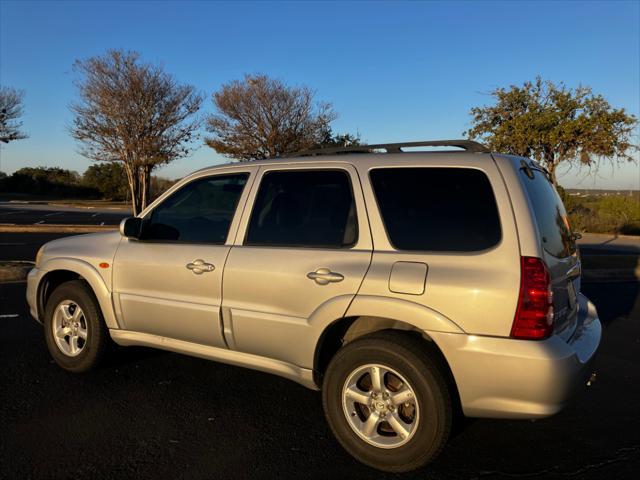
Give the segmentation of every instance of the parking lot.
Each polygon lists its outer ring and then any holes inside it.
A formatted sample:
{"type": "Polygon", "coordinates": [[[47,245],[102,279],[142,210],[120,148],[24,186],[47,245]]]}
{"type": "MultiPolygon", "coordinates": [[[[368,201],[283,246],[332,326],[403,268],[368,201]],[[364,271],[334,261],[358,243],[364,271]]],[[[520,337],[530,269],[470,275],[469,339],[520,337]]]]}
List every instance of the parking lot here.
{"type": "Polygon", "coordinates": [[[42,202],[31,203],[21,202],[0,202],[0,224],[27,225],[59,225],[63,224],[84,225],[117,225],[124,217],[132,215],[127,211],[121,208],[92,206],[86,207],[64,206],[42,202]]]}
{"type": "MultiPolygon", "coordinates": [[[[29,317],[24,299],[25,283],[0,284],[0,464],[3,478],[118,478],[135,476],[139,478],[386,478],[381,474],[359,464],[341,449],[325,424],[319,394],[278,377],[175,354],[139,348],[115,348],[101,369],[85,375],[68,374],[55,365],[46,351],[41,327],[29,317]]],[[[455,479],[494,478],[635,478],[640,465],[640,286],[637,282],[586,284],[582,290],[597,304],[605,328],[602,346],[596,363],[597,383],[580,393],[575,402],[555,417],[534,422],[520,421],[475,420],[462,427],[440,458],[427,469],[403,476],[407,478],[455,479]]],[[[21,243],[8,253],[8,245],[0,246],[0,253],[31,259],[47,234],[0,234],[0,243],[21,243]]]]}

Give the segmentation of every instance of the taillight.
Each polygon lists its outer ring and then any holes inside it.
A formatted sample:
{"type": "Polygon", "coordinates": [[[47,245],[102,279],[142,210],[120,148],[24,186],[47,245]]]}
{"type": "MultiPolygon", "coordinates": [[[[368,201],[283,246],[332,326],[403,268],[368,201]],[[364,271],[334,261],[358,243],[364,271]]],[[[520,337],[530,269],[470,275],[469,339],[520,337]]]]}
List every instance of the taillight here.
{"type": "Polygon", "coordinates": [[[532,257],[521,257],[521,283],[517,309],[511,332],[511,337],[522,339],[543,339],[549,337],[553,330],[553,298],[549,274],[544,263],[540,258],[532,257]]]}

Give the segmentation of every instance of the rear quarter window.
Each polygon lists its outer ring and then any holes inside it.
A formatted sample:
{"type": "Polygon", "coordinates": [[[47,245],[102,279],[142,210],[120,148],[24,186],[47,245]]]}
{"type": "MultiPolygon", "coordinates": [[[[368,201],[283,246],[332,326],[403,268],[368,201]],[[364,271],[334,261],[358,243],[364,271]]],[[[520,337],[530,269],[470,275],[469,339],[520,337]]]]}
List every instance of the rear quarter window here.
{"type": "Polygon", "coordinates": [[[533,178],[528,177],[525,172],[521,172],[523,182],[532,206],[540,234],[543,247],[547,253],[558,258],[564,258],[573,254],[576,249],[572,236],[565,208],[555,188],[542,172],[532,169],[533,178]]]}
{"type": "Polygon", "coordinates": [[[401,250],[465,252],[481,251],[492,247],[499,243],[501,236],[500,220],[494,194],[489,180],[483,171],[467,168],[420,167],[416,168],[385,168],[375,169],[370,172],[370,179],[389,239],[394,248],[401,250]]]}

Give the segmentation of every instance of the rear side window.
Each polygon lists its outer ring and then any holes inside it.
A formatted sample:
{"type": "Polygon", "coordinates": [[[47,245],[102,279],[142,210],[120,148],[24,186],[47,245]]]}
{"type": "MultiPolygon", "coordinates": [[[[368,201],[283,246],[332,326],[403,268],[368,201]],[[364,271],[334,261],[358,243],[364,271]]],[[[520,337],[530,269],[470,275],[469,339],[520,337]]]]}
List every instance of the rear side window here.
{"type": "Polygon", "coordinates": [[[308,170],[304,171],[272,171],[264,174],[255,201],[244,245],[287,246],[339,248],[355,245],[357,238],[357,223],[355,205],[349,176],[347,172],[339,170],[308,170]]]}
{"type": "Polygon", "coordinates": [[[533,208],[538,228],[542,237],[543,248],[550,254],[558,258],[564,258],[573,254],[576,249],[572,236],[564,206],[557,192],[551,183],[541,171],[531,170],[534,178],[530,178],[522,171],[523,181],[533,208]]]}
{"type": "Polygon", "coordinates": [[[501,238],[500,220],[492,188],[487,176],[479,170],[464,168],[387,168],[371,170],[370,176],[372,184],[390,242],[396,249],[403,250],[468,252],[484,250],[497,244],[501,238]]]}

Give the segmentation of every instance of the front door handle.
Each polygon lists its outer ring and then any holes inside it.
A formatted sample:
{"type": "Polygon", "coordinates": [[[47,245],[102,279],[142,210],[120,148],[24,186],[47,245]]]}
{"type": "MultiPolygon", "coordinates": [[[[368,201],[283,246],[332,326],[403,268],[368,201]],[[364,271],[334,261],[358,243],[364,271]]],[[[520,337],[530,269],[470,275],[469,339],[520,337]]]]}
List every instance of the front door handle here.
{"type": "Polygon", "coordinates": [[[204,262],[205,261],[201,259],[197,259],[192,262],[187,264],[186,268],[190,270],[195,274],[199,275],[206,272],[210,272],[215,270],[215,266],[212,264],[204,262]]]}
{"type": "Polygon", "coordinates": [[[317,284],[321,285],[325,285],[331,282],[340,282],[345,278],[342,274],[334,272],[327,268],[318,268],[316,271],[307,273],[307,278],[314,280],[317,284]]]}

